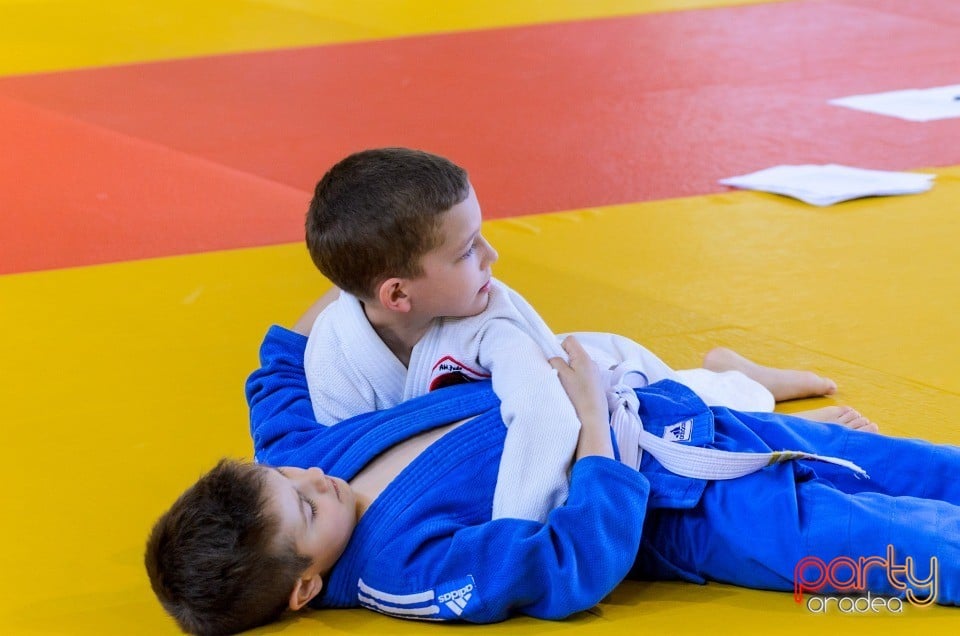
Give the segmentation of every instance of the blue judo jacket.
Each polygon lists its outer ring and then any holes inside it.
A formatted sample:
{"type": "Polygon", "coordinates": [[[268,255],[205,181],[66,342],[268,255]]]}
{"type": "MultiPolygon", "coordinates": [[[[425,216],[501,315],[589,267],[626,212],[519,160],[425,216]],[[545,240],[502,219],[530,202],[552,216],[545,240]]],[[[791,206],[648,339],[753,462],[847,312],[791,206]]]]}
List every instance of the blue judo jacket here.
{"type": "MultiPolygon", "coordinates": [[[[384,450],[419,433],[466,418],[474,418],[436,441],[400,474],[367,510],[314,606],[321,607],[364,607],[400,617],[433,620],[500,621],[515,613],[556,620],[595,605],[627,576],[704,582],[695,558],[678,558],[676,537],[655,532],[641,538],[644,520],[663,511],[692,509],[700,502],[708,482],[670,474],[652,456],[644,455],[639,472],[610,459],[593,457],[577,461],[572,470],[568,502],[553,511],[545,524],[514,519],[491,521],[492,499],[505,433],[498,402],[487,381],[448,387],[387,410],[364,414],[328,428],[315,423],[302,366],[305,337],[273,326],[261,346],[261,367],[248,379],[247,390],[256,460],[264,464],[321,468],[348,481],[384,450]]],[[[666,379],[636,391],[644,430],[680,443],[727,450],[768,452],[772,446],[817,451],[819,445],[804,437],[793,417],[775,414],[745,414],[706,406],[690,389],[666,379]]],[[[800,464],[770,467],[765,495],[778,505],[791,506],[795,480],[814,478],[813,470],[800,464]]],[[[722,515],[708,522],[732,527],[743,521],[753,528],[758,520],[725,519],[722,515]]],[[[820,435],[836,444],[844,436],[825,430],[820,435]]],[[[736,487],[739,482],[723,482],[723,487],[736,487]]],[[[781,560],[773,550],[768,560],[781,560]]],[[[758,496],[746,491],[735,496],[758,496]]]]}
{"type": "Polygon", "coordinates": [[[648,478],[616,461],[600,457],[583,458],[572,467],[569,500],[550,514],[546,523],[512,519],[491,520],[492,499],[505,433],[498,401],[487,382],[448,387],[388,410],[365,414],[326,428],[313,420],[302,364],[305,337],[273,326],[261,346],[261,368],[250,376],[247,387],[256,460],[269,465],[318,466],[328,473],[349,480],[383,450],[418,433],[468,417],[474,419],[446,434],[415,459],[367,509],[320,595],[312,604],[316,607],[366,607],[392,616],[428,620],[462,620],[480,623],[497,622],[517,613],[548,619],[559,619],[597,604],[628,574],[638,550],[649,493],[648,478]]]}

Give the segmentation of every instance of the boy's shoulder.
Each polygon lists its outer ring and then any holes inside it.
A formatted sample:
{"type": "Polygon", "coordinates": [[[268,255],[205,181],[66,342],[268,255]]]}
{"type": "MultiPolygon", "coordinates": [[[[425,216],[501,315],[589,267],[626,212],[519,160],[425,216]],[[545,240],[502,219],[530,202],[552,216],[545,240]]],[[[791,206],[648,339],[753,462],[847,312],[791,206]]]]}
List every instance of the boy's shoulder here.
{"type": "Polygon", "coordinates": [[[388,355],[389,351],[373,327],[367,319],[361,301],[356,297],[346,292],[341,292],[340,296],[323,310],[317,317],[311,329],[307,343],[305,361],[323,359],[333,364],[338,364],[337,356],[363,354],[373,356],[388,355]]]}
{"type": "Polygon", "coordinates": [[[341,331],[342,327],[361,322],[369,324],[366,318],[362,303],[357,297],[342,290],[338,297],[333,301],[318,314],[311,329],[309,338],[328,338],[341,331]]]}
{"type": "Polygon", "coordinates": [[[457,330],[476,334],[482,346],[492,339],[499,345],[506,341],[511,341],[531,339],[538,344],[541,349],[551,355],[563,355],[556,342],[556,337],[536,311],[523,297],[501,281],[491,278],[490,297],[486,309],[473,317],[443,322],[449,325],[458,323],[457,330]]]}
{"type": "Polygon", "coordinates": [[[519,322],[523,325],[541,330],[550,331],[539,314],[527,300],[520,294],[502,282],[496,279],[491,279],[491,287],[490,300],[486,310],[479,315],[486,315],[488,319],[504,317],[519,322]]]}
{"type": "Polygon", "coordinates": [[[491,279],[488,302],[484,310],[472,316],[452,318],[448,317],[439,318],[435,322],[433,331],[446,331],[452,329],[458,332],[470,332],[481,336],[494,326],[508,324],[524,327],[526,322],[525,317],[525,312],[521,307],[528,305],[519,295],[506,285],[495,279],[491,279]]]}
{"type": "Polygon", "coordinates": [[[479,315],[489,318],[499,317],[503,315],[513,316],[526,311],[534,311],[527,301],[517,292],[498,279],[491,278],[490,285],[490,298],[486,309],[479,315]]]}

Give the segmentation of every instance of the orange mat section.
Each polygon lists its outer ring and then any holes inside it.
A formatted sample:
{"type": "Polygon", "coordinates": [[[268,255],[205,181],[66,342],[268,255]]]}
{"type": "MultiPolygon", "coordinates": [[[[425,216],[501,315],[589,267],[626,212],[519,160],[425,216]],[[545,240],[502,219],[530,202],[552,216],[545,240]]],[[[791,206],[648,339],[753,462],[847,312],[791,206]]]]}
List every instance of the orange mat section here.
{"type": "MultiPolygon", "coordinates": [[[[470,169],[489,218],[720,191],[717,179],[779,163],[834,162],[876,168],[898,169],[960,164],[960,119],[918,125],[827,105],[828,98],[864,92],[955,83],[960,25],[949,3],[926,0],[902,15],[891,4],[797,2],[608,19],[227,56],[1,79],[0,95],[70,118],[38,136],[14,131],[18,145],[37,162],[7,157],[0,179],[1,205],[34,212],[7,224],[22,239],[18,248],[0,255],[1,273],[300,240],[302,214],[312,185],[327,166],[347,152],[363,147],[395,144],[428,148],[451,157],[470,169]],[[93,197],[78,208],[75,187],[49,188],[52,175],[66,186],[98,181],[105,170],[114,170],[93,197]],[[61,226],[79,230],[50,236],[51,210],[82,210],[83,218],[64,219],[61,226]],[[82,140],[109,136],[103,128],[115,133],[106,149],[82,140]],[[136,167],[137,180],[124,180],[123,167],[136,167]],[[184,186],[171,196],[165,185],[178,181],[184,186]],[[117,221],[115,211],[122,209],[130,221],[117,221]],[[209,188],[189,180],[209,179],[209,188]],[[162,160],[172,169],[153,169],[162,160]]],[[[30,118],[53,116],[6,102],[4,128],[35,128],[30,118]]]]}
{"type": "Polygon", "coordinates": [[[71,118],[0,97],[0,125],[5,147],[17,150],[0,152],[0,211],[17,211],[0,214],[0,236],[6,237],[0,255],[0,274],[204,251],[223,247],[262,245],[288,241],[302,225],[308,196],[301,191],[148,142],[89,125],[71,118]]]}

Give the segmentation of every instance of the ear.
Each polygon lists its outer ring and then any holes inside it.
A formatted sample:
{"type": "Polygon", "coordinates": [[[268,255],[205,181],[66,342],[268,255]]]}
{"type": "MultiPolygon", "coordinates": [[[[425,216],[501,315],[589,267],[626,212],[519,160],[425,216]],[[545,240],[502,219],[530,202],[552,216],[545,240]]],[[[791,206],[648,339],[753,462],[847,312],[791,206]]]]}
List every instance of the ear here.
{"type": "Polygon", "coordinates": [[[320,592],[323,586],[322,578],[318,575],[314,575],[309,577],[304,577],[298,578],[290,595],[288,605],[291,610],[296,611],[301,609],[320,592]]]}
{"type": "Polygon", "coordinates": [[[377,297],[381,305],[388,310],[403,313],[409,312],[411,308],[408,286],[408,281],[404,279],[394,277],[386,280],[379,286],[377,297]]]}

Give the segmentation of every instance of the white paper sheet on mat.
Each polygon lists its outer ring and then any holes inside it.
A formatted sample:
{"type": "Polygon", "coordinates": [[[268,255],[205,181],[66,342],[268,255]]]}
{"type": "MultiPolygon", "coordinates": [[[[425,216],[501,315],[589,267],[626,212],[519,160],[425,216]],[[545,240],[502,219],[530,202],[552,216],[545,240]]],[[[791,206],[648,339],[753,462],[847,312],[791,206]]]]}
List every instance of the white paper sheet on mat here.
{"type": "Polygon", "coordinates": [[[720,180],[721,184],[747,189],[769,192],[792,197],[817,206],[826,206],[852,199],[870,196],[884,196],[920,193],[930,189],[935,175],[929,174],[882,171],[856,168],[834,164],[821,165],[780,165],[752,173],[720,180]]]}
{"type": "Polygon", "coordinates": [[[828,103],[868,112],[895,117],[914,122],[923,122],[960,117],[960,84],[923,89],[913,89],[871,94],[857,95],[830,100],[828,103]]]}

